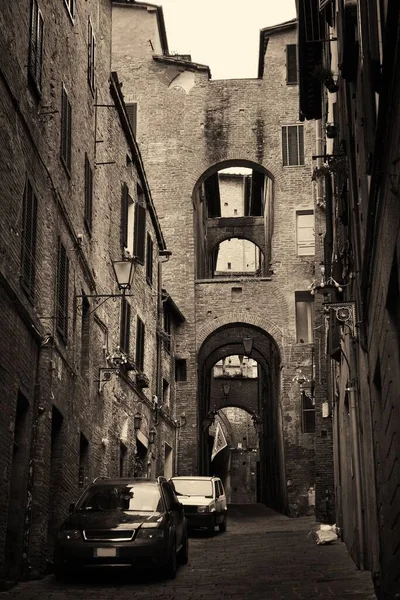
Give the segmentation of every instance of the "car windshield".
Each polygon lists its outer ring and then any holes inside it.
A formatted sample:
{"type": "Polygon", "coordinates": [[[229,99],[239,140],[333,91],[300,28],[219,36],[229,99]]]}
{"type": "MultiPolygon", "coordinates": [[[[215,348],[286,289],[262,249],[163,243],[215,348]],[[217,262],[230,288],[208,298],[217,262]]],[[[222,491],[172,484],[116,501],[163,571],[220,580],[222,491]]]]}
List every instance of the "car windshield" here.
{"type": "Polygon", "coordinates": [[[163,505],[158,486],[154,485],[98,485],[88,489],[86,493],[77,505],[77,509],[87,511],[91,510],[96,511],[119,510],[124,511],[147,512],[159,512],[163,510],[163,505]]]}
{"type": "Polygon", "coordinates": [[[213,493],[212,482],[208,480],[202,481],[204,480],[178,479],[173,479],[173,482],[175,489],[177,495],[194,496],[200,496],[213,497],[213,493]]]}

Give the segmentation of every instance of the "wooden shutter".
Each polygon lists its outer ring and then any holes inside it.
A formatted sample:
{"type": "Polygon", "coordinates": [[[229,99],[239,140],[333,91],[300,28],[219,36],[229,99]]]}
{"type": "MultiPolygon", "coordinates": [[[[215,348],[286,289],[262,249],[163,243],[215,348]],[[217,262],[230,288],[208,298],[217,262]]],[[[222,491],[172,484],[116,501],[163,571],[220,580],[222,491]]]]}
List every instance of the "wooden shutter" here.
{"type": "Polygon", "coordinates": [[[28,179],[25,186],[23,202],[23,220],[22,243],[21,270],[21,283],[30,298],[33,299],[34,293],[36,265],[36,252],[37,230],[37,199],[28,179]]]}
{"type": "Polygon", "coordinates": [[[57,329],[65,341],[67,339],[68,327],[68,290],[69,268],[69,261],[67,256],[66,249],[59,240],[58,253],[57,289],[57,316],[56,314],[57,329]]]}
{"type": "Polygon", "coordinates": [[[33,78],[36,82],[36,75],[37,53],[37,39],[38,21],[39,9],[37,0],[32,0],[31,17],[30,43],[29,50],[29,73],[33,78]]]}
{"type": "Polygon", "coordinates": [[[87,154],[85,154],[85,198],[84,217],[85,223],[90,232],[92,228],[93,195],[93,173],[87,154]]]}
{"type": "Polygon", "coordinates": [[[88,81],[90,89],[94,94],[95,84],[95,39],[92,24],[89,18],[88,23],[88,81]]]}
{"type": "Polygon", "coordinates": [[[137,126],[137,103],[128,103],[130,104],[126,104],[126,109],[129,121],[134,135],[136,136],[137,126]]]}
{"type": "Polygon", "coordinates": [[[141,317],[137,317],[136,343],[136,366],[139,371],[143,371],[144,365],[144,342],[145,328],[144,324],[140,318],[141,317]]]}
{"type": "Polygon", "coordinates": [[[136,259],[139,263],[144,264],[145,245],[146,223],[146,208],[137,202],[135,205],[135,212],[134,235],[134,255],[136,259]]]}
{"type": "Polygon", "coordinates": [[[286,46],[286,56],[287,78],[287,84],[297,84],[298,80],[297,67],[297,47],[294,43],[286,46]]]}
{"type": "Polygon", "coordinates": [[[128,248],[128,203],[129,189],[126,183],[123,182],[121,192],[121,244],[124,248],[128,248]]]}
{"type": "Polygon", "coordinates": [[[152,284],[153,280],[153,241],[149,233],[147,235],[147,241],[146,264],[146,276],[148,283],[152,284]]]}
{"type": "Polygon", "coordinates": [[[122,298],[121,307],[121,313],[120,336],[120,346],[121,350],[127,354],[129,354],[130,340],[130,331],[131,311],[131,307],[129,303],[126,298],[122,298]]]}
{"type": "Polygon", "coordinates": [[[62,99],[61,122],[61,156],[65,166],[69,173],[71,170],[71,151],[72,129],[72,109],[68,97],[67,92],[63,84],[62,91],[62,99]]]}

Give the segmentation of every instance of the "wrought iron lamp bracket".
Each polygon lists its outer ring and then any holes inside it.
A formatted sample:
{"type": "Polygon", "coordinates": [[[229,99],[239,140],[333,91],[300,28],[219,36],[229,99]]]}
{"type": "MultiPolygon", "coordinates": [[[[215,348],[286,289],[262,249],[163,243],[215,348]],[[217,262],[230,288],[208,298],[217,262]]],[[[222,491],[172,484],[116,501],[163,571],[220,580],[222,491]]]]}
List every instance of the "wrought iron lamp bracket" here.
{"type": "Polygon", "coordinates": [[[342,324],[346,325],[349,329],[353,338],[357,338],[356,325],[356,309],[354,301],[348,301],[344,302],[328,302],[324,303],[326,310],[334,309],[336,319],[342,324]]]}

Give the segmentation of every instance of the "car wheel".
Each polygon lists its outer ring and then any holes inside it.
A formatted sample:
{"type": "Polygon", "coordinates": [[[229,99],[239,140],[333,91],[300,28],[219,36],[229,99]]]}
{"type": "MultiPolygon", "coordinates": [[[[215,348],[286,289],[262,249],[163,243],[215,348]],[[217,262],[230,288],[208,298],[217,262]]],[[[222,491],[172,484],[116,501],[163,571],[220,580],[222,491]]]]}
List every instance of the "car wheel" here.
{"type": "Polygon", "coordinates": [[[223,520],[219,525],[219,530],[221,533],[226,532],[227,528],[227,516],[225,513],[223,520]]]}
{"type": "Polygon", "coordinates": [[[173,579],[176,577],[177,567],[177,557],[176,544],[176,540],[174,539],[171,544],[171,546],[168,557],[167,562],[164,568],[165,577],[169,579],[173,579]]]}
{"type": "Polygon", "coordinates": [[[181,548],[179,557],[181,564],[187,564],[189,556],[189,550],[188,533],[186,527],[183,534],[182,544],[182,548],[181,548]]]}

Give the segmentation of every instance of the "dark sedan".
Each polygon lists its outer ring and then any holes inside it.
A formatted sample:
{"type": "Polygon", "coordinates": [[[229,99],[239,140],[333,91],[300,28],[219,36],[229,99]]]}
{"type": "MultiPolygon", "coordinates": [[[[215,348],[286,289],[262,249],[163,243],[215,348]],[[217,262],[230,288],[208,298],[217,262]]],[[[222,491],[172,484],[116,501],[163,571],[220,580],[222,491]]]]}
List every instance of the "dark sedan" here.
{"type": "Polygon", "coordinates": [[[54,568],[56,577],[62,577],[84,567],[99,567],[120,565],[134,567],[155,564],[161,569],[162,574],[169,578],[175,578],[178,560],[185,564],[188,559],[188,547],[187,526],[182,505],[176,496],[172,485],[162,477],[155,480],[115,479],[100,479],[89,485],[76,504],[71,506],[71,513],[58,531],[55,544],[54,568]]]}

